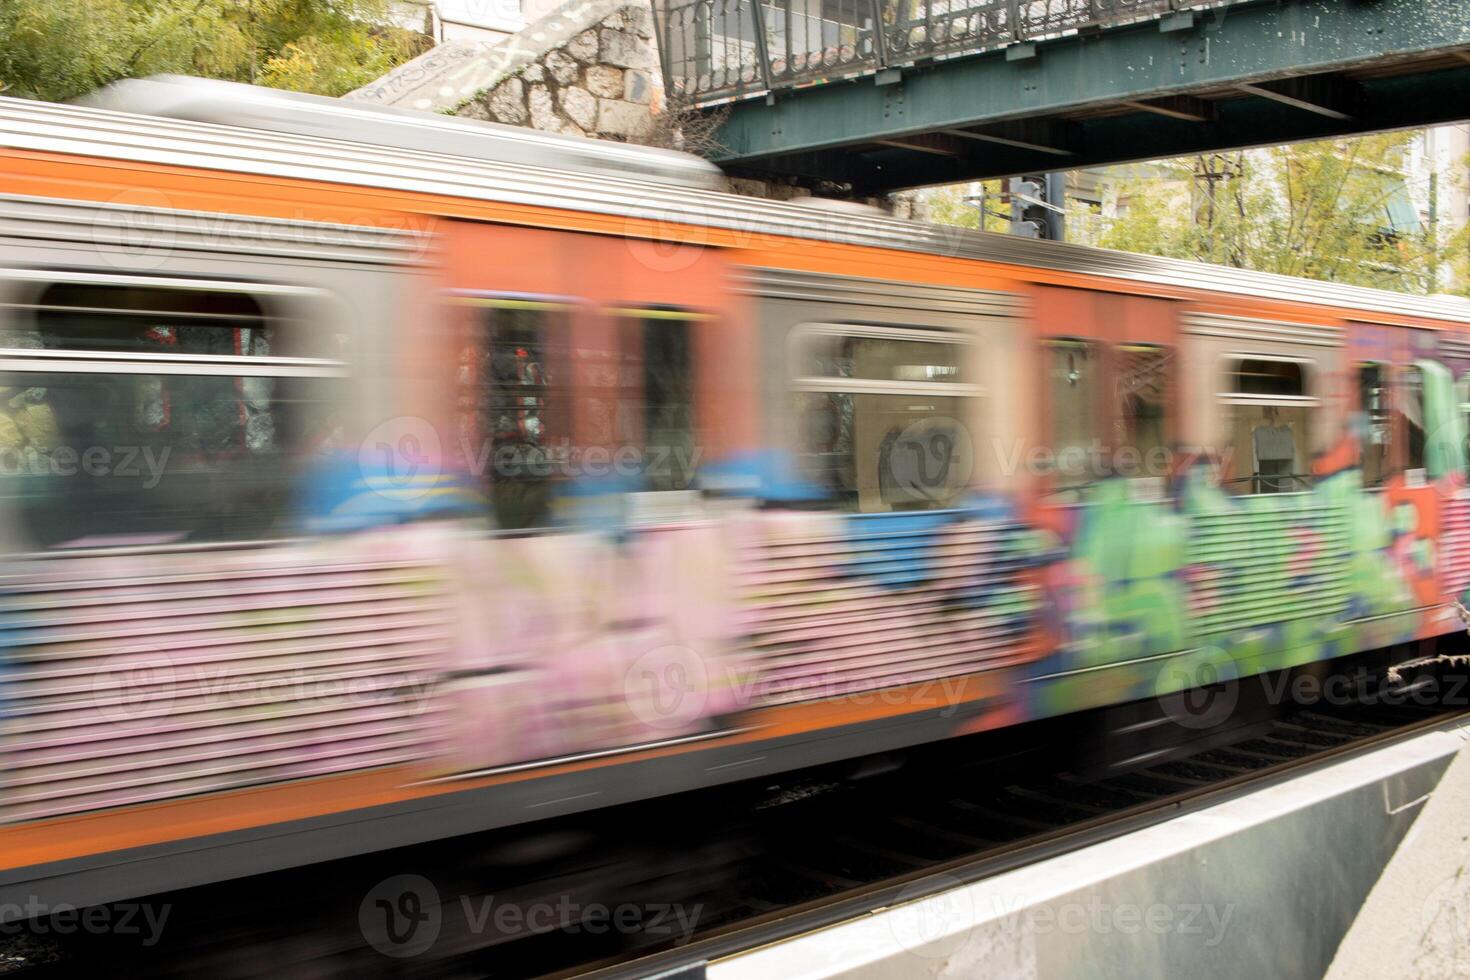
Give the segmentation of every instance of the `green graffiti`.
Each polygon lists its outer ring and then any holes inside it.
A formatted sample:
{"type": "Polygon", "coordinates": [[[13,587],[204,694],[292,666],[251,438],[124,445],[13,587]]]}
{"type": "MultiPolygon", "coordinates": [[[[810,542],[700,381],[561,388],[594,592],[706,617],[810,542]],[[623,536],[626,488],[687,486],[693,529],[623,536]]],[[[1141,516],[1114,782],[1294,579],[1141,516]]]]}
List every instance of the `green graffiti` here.
{"type": "MultiPolygon", "coordinates": [[[[1087,500],[1070,508],[1070,533],[1053,542],[1056,558],[1049,568],[1048,598],[1060,636],[1057,652],[1040,665],[1035,708],[1043,714],[1150,696],[1170,688],[1160,672],[1207,652],[1240,677],[1411,639],[1419,627],[1424,600],[1415,593],[1435,574],[1436,542],[1423,534],[1420,507],[1437,507],[1443,487],[1412,494],[1362,486],[1361,471],[1351,468],[1318,478],[1310,489],[1297,493],[1233,496],[1218,487],[1202,464],[1181,478],[1174,501],[1131,500],[1129,480],[1108,480],[1089,489],[1087,500]]],[[[1435,362],[1418,363],[1423,378],[1425,475],[1429,481],[1458,480],[1465,464],[1465,428],[1450,373],[1435,362]]]]}

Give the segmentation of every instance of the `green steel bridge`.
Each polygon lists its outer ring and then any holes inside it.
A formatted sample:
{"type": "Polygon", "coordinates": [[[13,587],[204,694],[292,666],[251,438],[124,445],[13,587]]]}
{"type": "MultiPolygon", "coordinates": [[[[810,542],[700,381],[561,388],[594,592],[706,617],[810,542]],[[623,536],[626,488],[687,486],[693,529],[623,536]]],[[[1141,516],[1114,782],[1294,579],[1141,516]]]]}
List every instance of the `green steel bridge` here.
{"type": "Polygon", "coordinates": [[[1470,119],[1470,0],[653,0],[666,89],[672,100],[725,113],[715,159],[731,173],[835,183],[860,196],[937,183],[1052,171],[1470,119]]]}

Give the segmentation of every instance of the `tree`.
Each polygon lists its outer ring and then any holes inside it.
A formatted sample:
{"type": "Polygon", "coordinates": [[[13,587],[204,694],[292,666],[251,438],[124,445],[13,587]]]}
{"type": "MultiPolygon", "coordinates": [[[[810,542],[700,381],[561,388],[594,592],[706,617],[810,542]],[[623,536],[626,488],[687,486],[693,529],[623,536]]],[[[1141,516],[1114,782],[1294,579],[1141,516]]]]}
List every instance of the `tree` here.
{"type": "Polygon", "coordinates": [[[168,72],[239,81],[337,96],[369,82],[428,47],[429,38],[389,23],[390,0],[86,0],[0,0],[0,87],[6,95],[59,101],[71,99],[118,79],[168,72]]]}
{"type": "Polygon", "coordinates": [[[1451,271],[1451,286],[1448,291],[1455,294],[1470,297],[1470,223],[1466,223],[1451,239],[1446,249],[1451,271]]]}
{"type": "Polygon", "coordinates": [[[988,180],[964,184],[933,188],[918,192],[919,209],[932,223],[996,232],[1009,231],[1010,206],[1003,193],[1008,180],[988,180]]]}
{"type": "Polygon", "coordinates": [[[1406,176],[1414,133],[1391,133],[1197,157],[1160,164],[1158,174],[1118,185],[1118,215],[1100,236],[1101,246],[1304,277],[1418,292],[1435,292],[1446,243],[1437,227],[1421,225],[1406,176]]]}
{"type": "MultiPolygon", "coordinates": [[[[1424,293],[1460,290],[1470,296],[1470,229],[1449,235],[1446,222],[1420,222],[1414,200],[1422,195],[1406,176],[1414,170],[1427,182],[1424,163],[1411,167],[1417,133],[1400,132],[1162,161],[1142,167],[1116,167],[1103,173],[1104,213],[1091,210],[1074,199],[1067,201],[1068,240],[1126,251],[1190,259],[1269,272],[1424,293]]],[[[977,183],[921,191],[931,221],[979,228],[978,211],[964,199],[979,192],[977,183]]],[[[1465,161],[1438,176],[1440,187],[1470,179],[1465,161]]],[[[1006,231],[1005,220],[989,218],[985,230],[1006,231]]],[[[987,194],[999,193],[1000,181],[986,182],[987,194]]]]}

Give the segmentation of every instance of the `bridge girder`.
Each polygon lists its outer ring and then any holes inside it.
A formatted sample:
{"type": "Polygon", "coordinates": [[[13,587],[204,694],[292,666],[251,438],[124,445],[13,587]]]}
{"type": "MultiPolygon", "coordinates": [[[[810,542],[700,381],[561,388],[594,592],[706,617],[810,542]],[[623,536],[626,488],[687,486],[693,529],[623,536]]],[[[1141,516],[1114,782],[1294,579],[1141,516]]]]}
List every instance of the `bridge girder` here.
{"type": "Polygon", "coordinates": [[[1008,49],[906,67],[897,83],[877,84],[872,75],[779,93],[771,104],[758,100],[735,103],[717,136],[724,149],[715,159],[733,172],[848,184],[855,194],[874,194],[916,186],[1150,159],[1470,119],[1470,4],[1452,0],[1282,0],[1197,11],[1191,26],[1155,21],[1039,42],[1022,57],[1008,57],[1008,49]]]}

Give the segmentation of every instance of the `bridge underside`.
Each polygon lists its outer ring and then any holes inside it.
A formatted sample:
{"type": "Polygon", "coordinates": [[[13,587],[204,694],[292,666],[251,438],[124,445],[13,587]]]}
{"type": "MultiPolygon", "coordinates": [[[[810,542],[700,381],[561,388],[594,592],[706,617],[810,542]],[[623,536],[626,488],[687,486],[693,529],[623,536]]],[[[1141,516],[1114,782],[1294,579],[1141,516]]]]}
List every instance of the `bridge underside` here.
{"type": "Polygon", "coordinates": [[[1470,5],[1456,0],[1279,0],[1182,11],[1164,18],[893,67],[881,67],[847,80],[740,93],[720,130],[718,161],[732,173],[843,185],[856,195],[870,195],[919,186],[1024,173],[1061,170],[1470,119],[1470,5]]]}

